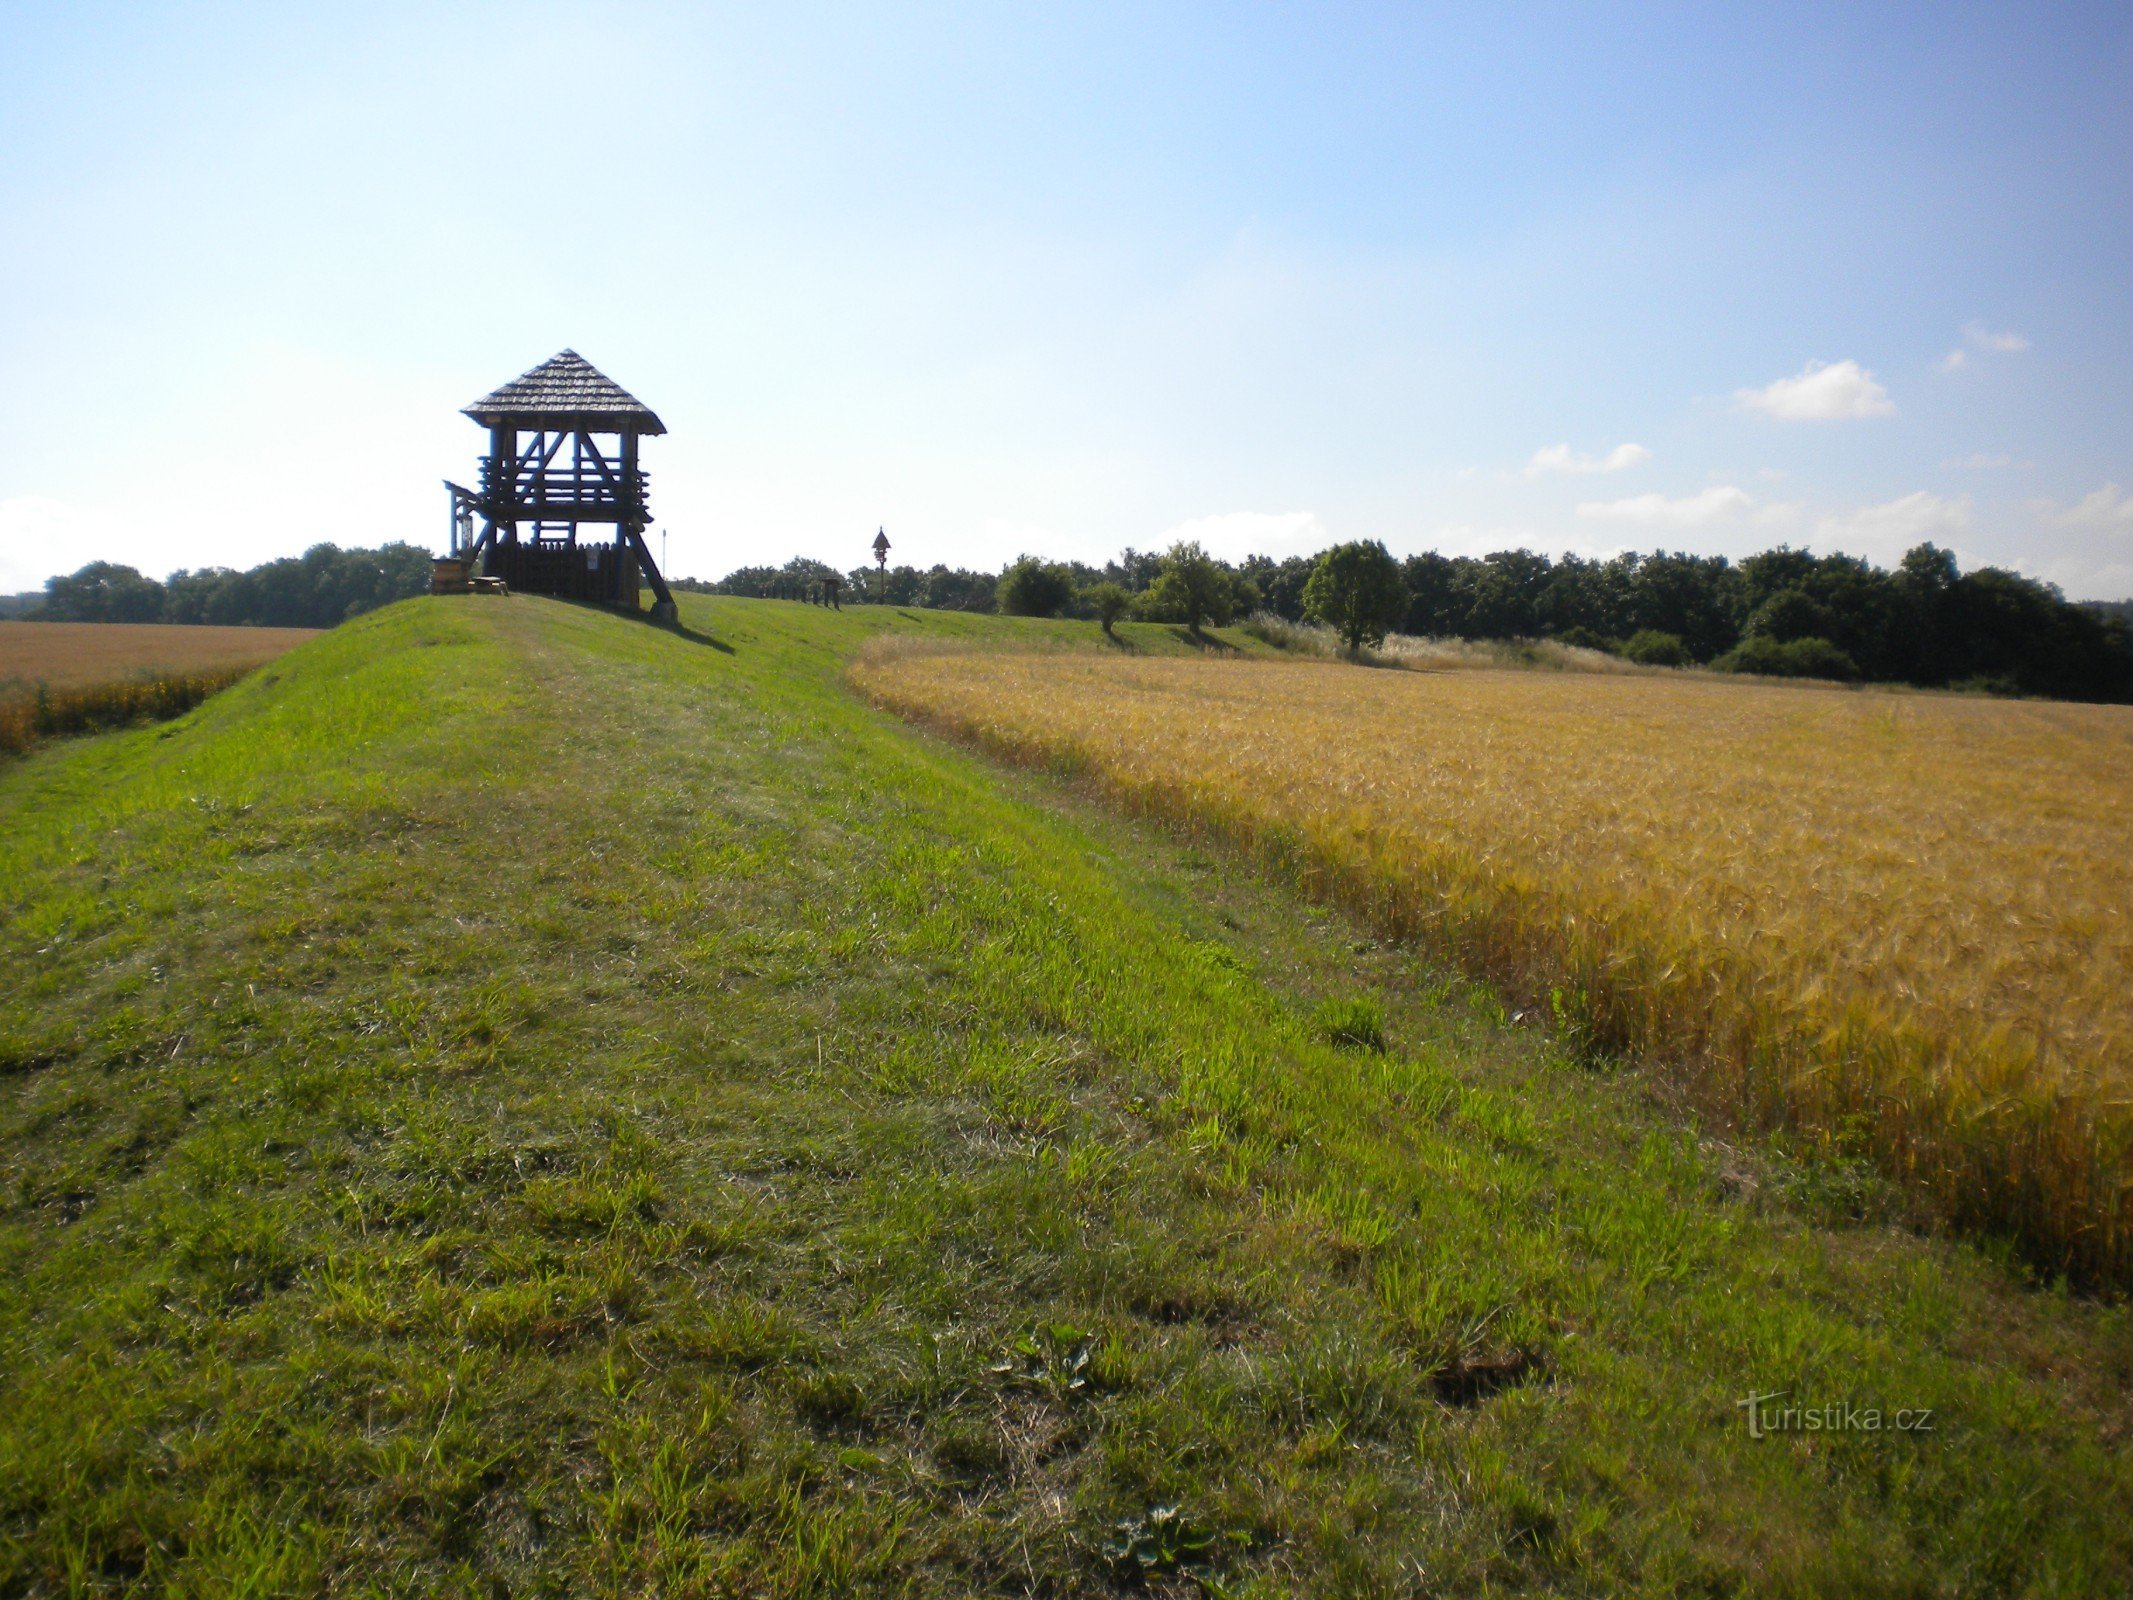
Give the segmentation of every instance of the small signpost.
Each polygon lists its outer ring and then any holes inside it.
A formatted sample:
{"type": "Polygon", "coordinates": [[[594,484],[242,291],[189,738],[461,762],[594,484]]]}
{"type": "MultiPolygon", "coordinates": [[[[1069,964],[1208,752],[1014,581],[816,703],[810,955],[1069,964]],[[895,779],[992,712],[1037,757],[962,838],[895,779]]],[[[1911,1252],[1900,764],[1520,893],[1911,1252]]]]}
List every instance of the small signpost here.
{"type": "Polygon", "coordinates": [[[877,603],[886,603],[887,598],[886,577],[886,562],[891,546],[883,528],[878,528],[876,538],[871,546],[877,563],[878,582],[876,599],[877,603]]]}

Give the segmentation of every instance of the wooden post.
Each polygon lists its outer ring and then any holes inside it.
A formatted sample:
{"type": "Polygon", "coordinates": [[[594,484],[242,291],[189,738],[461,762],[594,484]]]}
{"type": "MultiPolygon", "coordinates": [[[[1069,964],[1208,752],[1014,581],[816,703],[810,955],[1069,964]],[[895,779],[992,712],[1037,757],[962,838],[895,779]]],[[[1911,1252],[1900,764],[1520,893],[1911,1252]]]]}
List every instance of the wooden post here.
{"type": "Polygon", "coordinates": [[[666,582],[643,537],[643,529],[648,519],[646,502],[638,459],[638,435],[624,430],[621,434],[621,478],[618,511],[618,529],[625,534],[638,559],[641,572],[648,578],[655,595],[651,615],[653,620],[669,624],[678,622],[678,607],[666,582]]]}

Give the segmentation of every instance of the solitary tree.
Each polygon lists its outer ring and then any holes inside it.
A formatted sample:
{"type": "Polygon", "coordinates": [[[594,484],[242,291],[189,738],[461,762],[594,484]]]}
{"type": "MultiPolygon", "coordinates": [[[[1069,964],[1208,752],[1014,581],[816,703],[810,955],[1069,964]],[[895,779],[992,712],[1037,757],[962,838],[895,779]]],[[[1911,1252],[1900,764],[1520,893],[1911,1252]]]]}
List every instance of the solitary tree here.
{"type": "Polygon", "coordinates": [[[1184,621],[1196,634],[1204,621],[1220,627],[1230,621],[1235,612],[1236,594],[1232,576],[1194,541],[1180,541],[1165,555],[1159,576],[1144,597],[1143,603],[1150,616],[1184,621]]]}
{"type": "Polygon", "coordinates": [[[1094,612],[1105,634],[1114,637],[1114,625],[1131,608],[1132,596],[1121,585],[1111,582],[1100,582],[1082,591],[1082,599],[1094,612]]]}
{"type": "Polygon", "coordinates": [[[1377,643],[1402,619],[1409,599],[1398,565],[1379,541],[1356,541],[1335,546],[1321,554],[1302,595],[1305,616],[1334,628],[1352,654],[1366,642],[1377,643]]]}

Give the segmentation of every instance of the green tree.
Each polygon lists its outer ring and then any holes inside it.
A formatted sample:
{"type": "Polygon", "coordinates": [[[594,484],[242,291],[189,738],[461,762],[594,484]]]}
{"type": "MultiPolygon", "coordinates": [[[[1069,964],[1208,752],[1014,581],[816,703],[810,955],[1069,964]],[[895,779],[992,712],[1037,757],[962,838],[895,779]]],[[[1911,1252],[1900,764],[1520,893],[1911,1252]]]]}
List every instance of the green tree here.
{"type": "Polygon", "coordinates": [[[1398,565],[1379,541],[1358,541],[1335,546],[1321,555],[1303,592],[1304,615],[1336,630],[1352,654],[1365,643],[1378,643],[1404,617],[1409,597],[1398,565]]]}
{"type": "Polygon", "coordinates": [[[1251,556],[1241,564],[1240,575],[1253,586],[1259,596],[1256,608],[1263,607],[1286,621],[1297,622],[1302,620],[1302,593],[1314,568],[1314,557],[1296,555],[1277,562],[1265,556],[1251,556]]]}
{"type": "Polygon", "coordinates": [[[1119,584],[1107,581],[1095,584],[1082,591],[1081,599],[1093,611],[1106,635],[1114,636],[1114,624],[1127,613],[1131,606],[1133,597],[1119,584]]]}
{"type": "Polygon", "coordinates": [[[1066,566],[1045,562],[1034,556],[1025,555],[1012,564],[1000,578],[995,594],[997,607],[1002,614],[1038,617],[1055,617],[1072,599],[1074,591],[1072,574],[1066,566]]]}
{"type": "Polygon", "coordinates": [[[1800,588],[1790,587],[1778,591],[1760,605],[1749,620],[1744,633],[1751,636],[1766,636],[1783,643],[1806,638],[1831,639],[1837,631],[1837,623],[1829,608],[1813,598],[1800,588]]]}
{"type": "Polygon", "coordinates": [[[46,601],[39,615],[42,620],[88,622],[152,622],[161,620],[164,597],[163,585],[128,566],[97,560],[66,577],[52,577],[46,584],[46,601]]]}
{"type": "Polygon", "coordinates": [[[1180,541],[1165,556],[1158,576],[1141,601],[1143,612],[1152,619],[1182,621],[1196,634],[1204,623],[1222,626],[1234,617],[1237,603],[1236,586],[1231,574],[1204,551],[1197,541],[1180,541]]]}

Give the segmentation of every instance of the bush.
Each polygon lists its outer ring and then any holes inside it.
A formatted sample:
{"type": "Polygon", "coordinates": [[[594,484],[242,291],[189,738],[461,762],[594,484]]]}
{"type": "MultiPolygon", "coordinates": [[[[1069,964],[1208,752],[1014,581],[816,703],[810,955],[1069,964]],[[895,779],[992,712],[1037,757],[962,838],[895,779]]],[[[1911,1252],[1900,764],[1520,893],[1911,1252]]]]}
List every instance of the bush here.
{"type": "Polygon", "coordinates": [[[1608,654],[1616,654],[1620,647],[1617,641],[1610,639],[1583,625],[1574,625],[1554,635],[1556,642],[1569,647],[1587,649],[1608,654]]]}
{"type": "Polygon", "coordinates": [[[1242,631],[1278,649],[1324,658],[1333,658],[1340,650],[1340,642],[1331,630],[1320,624],[1288,620],[1274,613],[1262,610],[1246,618],[1241,625],[1242,631]]]}
{"type": "Polygon", "coordinates": [[[1825,638],[1811,637],[1781,641],[1767,634],[1752,634],[1733,650],[1713,663],[1718,670],[1774,676],[1805,677],[1850,681],[1860,676],[1856,664],[1848,654],[1825,638]]]}
{"type": "Polygon", "coordinates": [[[1691,656],[1681,638],[1674,634],[1651,629],[1640,629],[1622,645],[1620,655],[1637,664],[1673,667],[1683,667],[1691,664],[1691,656]]]}
{"type": "Polygon", "coordinates": [[[1053,617],[1066,607],[1075,594],[1071,571],[1065,565],[1047,563],[1034,556],[1025,555],[1012,564],[1000,578],[995,593],[996,608],[1003,614],[1036,617],[1053,617]]]}

